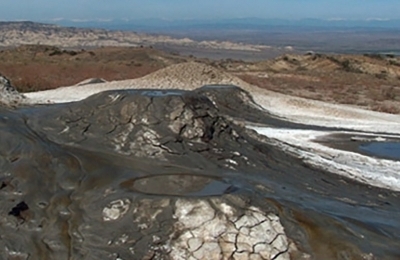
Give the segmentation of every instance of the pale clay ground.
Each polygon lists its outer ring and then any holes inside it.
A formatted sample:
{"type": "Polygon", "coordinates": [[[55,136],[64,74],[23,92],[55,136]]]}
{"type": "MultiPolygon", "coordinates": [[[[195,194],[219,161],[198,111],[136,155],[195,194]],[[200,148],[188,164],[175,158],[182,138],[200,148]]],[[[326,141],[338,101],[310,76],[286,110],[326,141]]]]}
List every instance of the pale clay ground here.
{"type": "MultiPolygon", "coordinates": [[[[57,103],[78,101],[99,92],[114,89],[137,89],[141,88],[162,89],[180,89],[191,90],[209,84],[236,85],[250,92],[258,104],[267,111],[290,121],[316,125],[338,127],[367,132],[383,132],[389,134],[400,135],[400,116],[385,114],[342,105],[331,104],[289,96],[257,88],[231,75],[202,64],[192,62],[171,66],[139,79],[73,86],[26,94],[26,101],[32,103],[57,103]]],[[[188,231],[163,246],[169,249],[173,259],[212,259],[216,256],[234,256],[234,259],[290,259],[289,252],[296,249],[287,237],[277,216],[254,207],[249,209],[241,219],[235,219],[234,208],[218,201],[213,202],[223,214],[215,214],[208,201],[200,200],[196,202],[183,200],[177,200],[175,217],[177,228],[183,228],[188,231]],[[266,241],[265,234],[270,234],[266,241]],[[235,249],[243,247],[240,251],[235,249]],[[243,241],[239,240],[243,235],[243,241]]],[[[280,129],[248,125],[247,127],[270,138],[269,142],[288,153],[300,158],[309,165],[352,178],[364,183],[400,191],[400,162],[378,159],[359,154],[326,147],[312,140],[330,133],[311,130],[280,129]]],[[[105,222],[117,220],[126,213],[130,205],[129,200],[119,200],[103,209],[103,217],[105,222]]],[[[379,135],[384,141],[385,135],[379,135]]]]}
{"type": "MultiPolygon", "coordinates": [[[[172,259],[176,260],[223,259],[231,259],[232,256],[234,260],[246,259],[261,260],[265,259],[290,260],[289,252],[297,249],[295,245],[289,241],[277,215],[270,213],[266,213],[253,206],[248,207],[243,213],[237,212],[236,208],[228,204],[219,198],[215,197],[208,199],[189,200],[182,198],[173,203],[175,210],[172,218],[176,220],[171,236],[171,240],[162,245],[158,245],[152,249],[168,252],[172,259]]],[[[133,218],[142,230],[148,229],[156,219],[172,202],[166,198],[159,201],[146,200],[142,201],[140,209],[133,209],[133,218]]],[[[130,209],[131,203],[129,199],[111,201],[103,210],[103,220],[106,224],[112,221],[116,221],[124,217],[130,209]]],[[[128,240],[128,235],[124,234],[119,240],[128,240]]],[[[160,238],[154,235],[152,241],[157,242],[160,238]]]]}

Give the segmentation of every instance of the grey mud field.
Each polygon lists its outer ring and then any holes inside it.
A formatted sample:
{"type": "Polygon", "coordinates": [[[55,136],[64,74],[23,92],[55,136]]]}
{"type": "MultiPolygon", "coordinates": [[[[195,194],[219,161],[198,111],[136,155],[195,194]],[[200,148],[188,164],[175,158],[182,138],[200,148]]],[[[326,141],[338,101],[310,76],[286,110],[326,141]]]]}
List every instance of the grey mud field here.
{"type": "MultiPolygon", "coordinates": [[[[312,127],[283,121],[260,110],[247,93],[236,87],[214,88],[207,87],[192,91],[168,90],[138,90],[106,91],[77,102],[61,104],[27,106],[16,108],[0,108],[0,249],[0,259],[280,259],[400,259],[400,193],[362,184],[341,176],[315,169],[276,147],[271,140],[244,126],[251,125],[307,129],[312,127]]],[[[327,138],[324,143],[332,145],[327,138]]]]}

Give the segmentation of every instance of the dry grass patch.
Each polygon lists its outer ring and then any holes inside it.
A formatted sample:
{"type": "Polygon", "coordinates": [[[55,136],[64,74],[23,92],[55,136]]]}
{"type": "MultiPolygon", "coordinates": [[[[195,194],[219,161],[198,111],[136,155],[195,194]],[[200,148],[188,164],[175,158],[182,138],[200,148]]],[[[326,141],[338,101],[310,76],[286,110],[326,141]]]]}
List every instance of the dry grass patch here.
{"type": "Polygon", "coordinates": [[[30,45],[0,51],[0,71],[9,78],[19,91],[26,92],[50,89],[62,86],[73,85],[88,78],[103,78],[109,81],[138,78],[165,67],[174,64],[187,61],[187,59],[176,55],[169,54],[150,48],[133,48],[111,47],[88,50],[65,50],[50,46],[30,45]]]}

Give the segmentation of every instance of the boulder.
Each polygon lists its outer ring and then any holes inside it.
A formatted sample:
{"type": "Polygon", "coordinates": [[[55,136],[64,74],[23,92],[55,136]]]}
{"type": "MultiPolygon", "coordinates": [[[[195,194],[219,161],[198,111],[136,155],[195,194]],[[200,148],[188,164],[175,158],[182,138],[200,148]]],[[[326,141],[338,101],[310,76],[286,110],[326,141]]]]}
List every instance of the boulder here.
{"type": "Polygon", "coordinates": [[[10,80],[8,79],[4,76],[0,74],[0,106],[13,107],[14,107],[24,102],[25,97],[16,90],[11,84],[10,80]]]}

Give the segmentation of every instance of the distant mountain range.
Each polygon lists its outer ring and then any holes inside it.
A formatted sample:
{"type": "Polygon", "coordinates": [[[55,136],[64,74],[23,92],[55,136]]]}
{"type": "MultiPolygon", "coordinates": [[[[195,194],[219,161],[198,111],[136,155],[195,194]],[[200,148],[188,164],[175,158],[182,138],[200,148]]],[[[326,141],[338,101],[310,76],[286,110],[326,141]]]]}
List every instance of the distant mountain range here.
{"type": "Polygon", "coordinates": [[[160,47],[158,48],[173,50],[185,48],[191,49],[212,50],[220,51],[222,50],[229,51],[260,52],[272,50],[271,46],[237,43],[239,42],[221,41],[197,41],[184,37],[176,37],[160,34],[149,34],[141,32],[117,30],[112,30],[96,28],[72,27],[26,21],[19,22],[0,22],[0,46],[5,48],[23,45],[30,45],[34,44],[45,45],[49,45],[67,48],[93,48],[106,46],[143,47],[160,47]]]}
{"type": "Polygon", "coordinates": [[[73,20],[61,19],[53,21],[47,21],[64,26],[70,26],[99,28],[115,30],[130,30],[150,32],[170,31],[194,29],[203,30],[220,30],[224,29],[253,30],[272,30],[276,29],[297,30],[300,28],[303,30],[317,29],[316,28],[328,30],[337,29],[396,29],[400,30],[400,19],[396,20],[384,20],[380,19],[362,20],[353,20],[337,19],[333,20],[313,19],[290,20],[280,19],[241,18],[236,19],[204,20],[173,20],[153,19],[131,20],[122,19],[104,20],[73,20]]]}
{"type": "Polygon", "coordinates": [[[136,20],[68,20],[60,19],[52,22],[54,24],[28,22],[0,22],[0,47],[13,46],[23,44],[46,44],[67,47],[132,46],[151,45],[166,48],[171,51],[183,52],[189,54],[198,54],[193,52],[193,48],[212,49],[216,51],[215,56],[219,50],[226,50],[267,52],[276,54],[286,50],[345,53],[388,53],[396,55],[400,55],[400,20],[321,20],[315,19],[293,20],[244,18],[242,19],[207,20],[166,20],[158,19],[136,20]]]}
{"type": "Polygon", "coordinates": [[[239,18],[241,19],[195,20],[166,20],[160,19],[126,20],[121,19],[107,20],[89,20],[85,21],[63,20],[55,21],[58,25],[91,28],[102,28],[112,30],[132,31],[154,34],[162,34],[177,38],[188,38],[198,41],[223,41],[238,42],[246,44],[265,45],[277,47],[291,46],[300,51],[306,51],[350,53],[385,53],[400,54],[400,19],[392,20],[377,19],[363,20],[354,20],[336,19],[332,20],[314,19],[291,20],[283,19],[239,18]]]}

